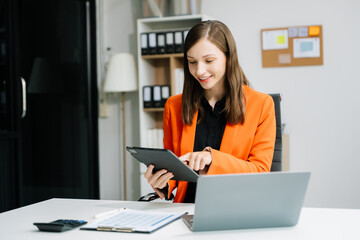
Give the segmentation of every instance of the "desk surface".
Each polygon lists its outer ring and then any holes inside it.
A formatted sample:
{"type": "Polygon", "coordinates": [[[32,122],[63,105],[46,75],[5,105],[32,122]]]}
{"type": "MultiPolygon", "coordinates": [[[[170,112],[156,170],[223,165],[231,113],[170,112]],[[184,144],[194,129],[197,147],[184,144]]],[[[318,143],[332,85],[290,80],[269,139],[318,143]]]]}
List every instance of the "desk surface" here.
{"type": "Polygon", "coordinates": [[[146,210],[156,209],[164,211],[187,211],[192,213],[194,209],[194,204],[184,204],[162,203],[157,202],[151,203],[124,201],[90,200],[58,199],[52,199],[47,201],[42,202],[17,209],[0,214],[0,238],[9,240],[14,239],[24,240],[29,239],[45,239],[49,240],[54,239],[84,239],[88,240],[95,239],[157,239],[207,239],[257,239],[275,240],[287,239],[328,239],[360,239],[360,209],[336,209],[314,208],[303,208],[298,225],[293,227],[275,228],[219,231],[207,232],[191,232],[184,223],[180,219],[150,234],[134,233],[123,233],[105,232],[87,231],[75,229],[65,232],[57,233],[39,232],[32,222],[49,222],[58,219],[80,219],[92,221],[92,217],[96,214],[116,208],[124,207],[128,208],[146,210]]]}

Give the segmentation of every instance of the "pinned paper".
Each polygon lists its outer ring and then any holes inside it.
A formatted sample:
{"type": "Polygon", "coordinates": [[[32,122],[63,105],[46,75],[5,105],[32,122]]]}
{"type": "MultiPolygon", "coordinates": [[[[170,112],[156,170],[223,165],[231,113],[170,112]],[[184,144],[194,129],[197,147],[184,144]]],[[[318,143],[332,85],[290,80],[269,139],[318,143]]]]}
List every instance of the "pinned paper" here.
{"type": "Polygon", "coordinates": [[[309,28],[307,27],[299,27],[299,32],[298,33],[299,37],[308,37],[309,28]]]}
{"type": "Polygon", "coordinates": [[[320,33],[320,27],[318,26],[310,26],[309,29],[309,36],[318,36],[320,33]]]}
{"type": "Polygon", "coordinates": [[[278,57],[278,63],[281,64],[290,64],[291,62],[291,54],[279,54],[278,57]]]}
{"type": "Polygon", "coordinates": [[[293,52],[294,58],[313,58],[320,57],[320,39],[318,38],[295,38],[293,41],[293,52]]]}
{"type": "Polygon", "coordinates": [[[263,31],[262,34],[262,40],[263,50],[285,49],[289,48],[288,47],[288,30],[272,30],[270,31],[263,31]]]}
{"type": "Polygon", "coordinates": [[[285,42],[285,35],[281,35],[277,36],[277,44],[280,45],[285,44],[286,40],[285,42]]]}
{"type": "Polygon", "coordinates": [[[304,41],[300,43],[300,51],[302,52],[306,52],[313,51],[314,47],[314,45],[313,41],[304,41]]]}
{"type": "Polygon", "coordinates": [[[298,35],[298,28],[296,27],[291,27],[287,30],[289,30],[289,38],[292,37],[297,37],[298,35]]]}

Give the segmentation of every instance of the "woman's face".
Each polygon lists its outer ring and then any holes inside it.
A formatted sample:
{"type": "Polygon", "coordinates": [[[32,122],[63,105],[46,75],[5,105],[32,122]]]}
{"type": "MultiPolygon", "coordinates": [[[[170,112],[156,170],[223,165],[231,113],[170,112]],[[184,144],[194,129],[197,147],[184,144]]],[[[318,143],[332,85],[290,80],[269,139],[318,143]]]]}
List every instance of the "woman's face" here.
{"type": "Polygon", "coordinates": [[[187,55],[188,64],[189,70],[192,75],[200,84],[205,90],[222,90],[224,87],[225,76],[226,70],[226,57],[224,53],[215,45],[205,38],[203,38],[188,50],[187,55]]]}

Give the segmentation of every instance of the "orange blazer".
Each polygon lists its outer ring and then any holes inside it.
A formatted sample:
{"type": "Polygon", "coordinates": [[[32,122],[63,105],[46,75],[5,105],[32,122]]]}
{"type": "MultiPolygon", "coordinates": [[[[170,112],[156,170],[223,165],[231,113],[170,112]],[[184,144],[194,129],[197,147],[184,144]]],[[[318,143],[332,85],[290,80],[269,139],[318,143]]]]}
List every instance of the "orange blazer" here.
{"type": "MultiPolygon", "coordinates": [[[[269,172],[271,165],[273,156],[276,133],[276,123],[274,105],[272,97],[263,93],[258,92],[249,87],[244,85],[243,87],[245,104],[245,121],[243,125],[239,124],[233,125],[227,123],[224,132],[220,148],[220,150],[211,149],[212,162],[208,170],[207,175],[222,174],[264,172],[269,172]]],[[[183,124],[182,116],[181,112],[182,94],[168,98],[166,103],[163,118],[164,142],[164,148],[172,151],[176,156],[181,156],[189,152],[193,152],[197,119],[198,113],[196,113],[191,126],[183,124]]],[[[177,187],[177,190],[174,202],[183,202],[186,192],[188,182],[171,180],[169,182],[169,198],[172,191],[177,187]]]]}

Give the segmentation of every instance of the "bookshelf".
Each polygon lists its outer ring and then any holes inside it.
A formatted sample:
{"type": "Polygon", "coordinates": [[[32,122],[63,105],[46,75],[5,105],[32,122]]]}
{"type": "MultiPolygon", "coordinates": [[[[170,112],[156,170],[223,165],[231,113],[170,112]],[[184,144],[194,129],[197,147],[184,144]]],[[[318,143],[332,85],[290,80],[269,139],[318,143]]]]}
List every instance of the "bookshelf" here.
{"type": "MultiPolygon", "coordinates": [[[[199,22],[211,19],[210,17],[203,15],[188,15],[184,16],[179,16],[156,18],[152,18],[138,19],[137,23],[138,55],[138,73],[139,99],[140,145],[143,147],[155,147],[147,134],[153,129],[162,129],[163,108],[143,108],[143,86],[162,85],[170,85],[171,96],[176,94],[176,81],[175,70],[183,67],[183,53],[151,55],[142,55],[141,50],[140,39],[141,33],[182,30],[190,28],[199,22]]],[[[142,164],[140,168],[141,188],[141,196],[151,192],[154,190],[148,185],[146,180],[143,175],[146,169],[142,164]]],[[[162,148],[164,146],[158,146],[162,148]]]]}

